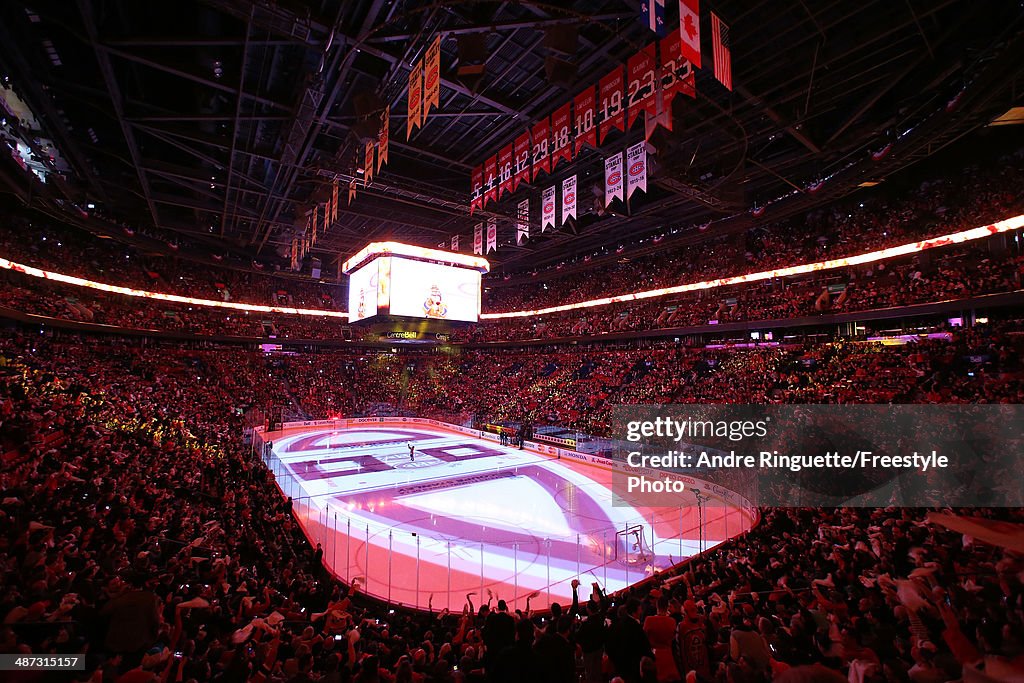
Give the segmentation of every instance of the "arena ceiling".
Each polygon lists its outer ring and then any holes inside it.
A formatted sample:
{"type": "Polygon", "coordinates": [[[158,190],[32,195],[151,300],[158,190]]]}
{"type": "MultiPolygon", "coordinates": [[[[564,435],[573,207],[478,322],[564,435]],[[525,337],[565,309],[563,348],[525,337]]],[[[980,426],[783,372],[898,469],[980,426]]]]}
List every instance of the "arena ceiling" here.
{"type": "MultiPolygon", "coordinates": [[[[608,140],[601,150],[588,150],[553,174],[556,181],[575,172],[580,177],[580,216],[572,227],[536,235],[523,245],[513,244],[515,203],[530,195],[535,205],[542,187],[530,185],[470,216],[470,170],[657,37],[641,21],[641,0],[555,2],[419,2],[411,0],[248,1],[244,0],[37,0],[30,3],[7,2],[0,11],[0,66],[37,113],[70,169],[66,190],[125,220],[183,235],[213,252],[231,249],[265,259],[284,256],[312,204],[325,201],[335,178],[343,185],[339,215],[312,250],[329,266],[374,239],[390,238],[433,247],[459,233],[465,252],[481,215],[499,220],[500,246],[490,257],[504,270],[523,270],[674,230],[682,238],[711,221],[749,219],[750,209],[790,193],[792,207],[847,192],[863,180],[878,180],[975,129],[1018,103],[1023,63],[1021,7],[1017,1],[921,0],[703,2],[705,62],[710,62],[708,8],[731,25],[734,92],[722,88],[707,68],[696,71],[696,99],[675,98],[673,133],[656,133],[650,191],[619,211],[604,211],[598,197],[603,157],[642,137],[643,126],[608,140]],[[440,106],[408,140],[405,131],[409,71],[438,33],[442,39],[440,106]],[[387,104],[392,108],[389,163],[364,187],[359,170],[368,122],[387,104]],[[482,41],[486,49],[482,78],[459,77],[460,48],[482,41]],[[898,152],[873,162],[870,154],[896,142],[898,152]],[[351,178],[359,178],[358,197],[347,205],[346,189],[351,178]],[[826,191],[811,197],[807,186],[826,177],[826,191]]],[[[669,24],[678,23],[677,1],[668,0],[669,24]]]]}

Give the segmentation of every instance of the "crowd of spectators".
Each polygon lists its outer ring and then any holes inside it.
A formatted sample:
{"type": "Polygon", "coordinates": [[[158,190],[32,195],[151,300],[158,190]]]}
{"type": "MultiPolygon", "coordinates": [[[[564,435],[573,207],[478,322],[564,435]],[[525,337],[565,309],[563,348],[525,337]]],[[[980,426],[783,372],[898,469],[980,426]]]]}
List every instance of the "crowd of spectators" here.
{"type": "MultiPolygon", "coordinates": [[[[318,417],[385,404],[443,417],[457,399],[470,412],[596,410],[609,401],[822,402],[1021,402],[1020,341],[1010,328],[976,329],[905,347],[845,342],[748,350],[650,349],[509,352],[474,351],[458,356],[363,351],[270,355],[226,347],[203,350],[7,331],[0,340],[0,441],[3,445],[0,566],[2,653],[84,653],[88,668],[79,680],[114,681],[594,681],[858,681],[1016,680],[1024,669],[1024,566],[1019,555],[943,530],[917,510],[766,509],[755,530],[623,594],[606,596],[595,586],[580,591],[579,603],[526,614],[471,594],[463,614],[394,612],[327,575],[264,466],[243,442],[243,425],[253,409],[289,405],[318,417]]],[[[1022,522],[1021,510],[972,511],[973,515],[1022,522]]]]}

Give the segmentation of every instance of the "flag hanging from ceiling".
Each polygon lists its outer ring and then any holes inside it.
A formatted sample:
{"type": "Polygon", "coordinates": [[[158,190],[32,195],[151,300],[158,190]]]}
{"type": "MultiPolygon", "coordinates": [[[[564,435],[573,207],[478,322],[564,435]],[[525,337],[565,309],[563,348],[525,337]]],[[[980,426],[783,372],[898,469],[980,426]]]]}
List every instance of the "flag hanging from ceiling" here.
{"type": "Polygon", "coordinates": [[[377,164],[377,171],[379,172],[380,168],[388,162],[389,140],[390,105],[384,109],[381,127],[379,134],[379,146],[377,164]]]}
{"type": "Polygon", "coordinates": [[[697,69],[701,67],[700,27],[699,10],[699,0],[680,0],[680,23],[681,53],[684,58],[694,64],[697,69]]]}
{"type": "Polygon", "coordinates": [[[669,110],[674,97],[678,94],[683,94],[695,99],[695,82],[692,64],[684,58],[681,51],[682,45],[679,32],[672,32],[664,40],[660,41],[661,69],[661,77],[664,107],[669,110]]]}
{"type": "Polygon", "coordinates": [[[601,118],[599,125],[598,140],[601,144],[612,129],[624,130],[625,112],[623,100],[623,68],[619,66],[601,80],[599,84],[599,103],[601,118]]]}
{"type": "Polygon", "coordinates": [[[486,206],[489,201],[496,201],[497,197],[498,182],[497,173],[498,168],[497,163],[497,156],[495,155],[486,161],[484,173],[484,193],[483,206],[486,206]]]}
{"type": "Polygon", "coordinates": [[[569,218],[576,219],[577,195],[576,197],[577,178],[576,174],[564,179],[562,183],[562,224],[565,224],[569,218]]]}
{"type": "Polygon", "coordinates": [[[509,144],[505,148],[501,149],[498,155],[499,197],[507,192],[512,192],[513,186],[513,145],[509,144]]]}
{"type": "Polygon", "coordinates": [[[517,205],[517,210],[516,231],[517,229],[516,243],[520,244],[529,237],[529,198],[523,200],[517,205]]]}
{"type": "Polygon", "coordinates": [[[422,96],[423,68],[423,64],[421,59],[413,68],[409,76],[409,83],[407,100],[408,104],[407,133],[407,139],[410,139],[414,128],[421,126],[422,96]]]}
{"type": "Polygon", "coordinates": [[[596,113],[596,99],[595,88],[592,84],[574,98],[575,137],[575,155],[578,156],[583,145],[587,145],[597,148],[597,131],[595,123],[596,113]]]}
{"type": "Polygon", "coordinates": [[[626,152],[627,183],[626,194],[628,200],[638,188],[646,193],[647,187],[647,165],[646,142],[640,142],[628,148],[626,152]]]}
{"type": "Polygon", "coordinates": [[[570,162],[572,157],[571,102],[567,102],[551,115],[552,162],[552,168],[557,167],[559,161],[563,158],[570,162]]]}
{"type": "Polygon", "coordinates": [[[656,66],[655,51],[655,44],[651,43],[643,48],[629,59],[627,63],[627,73],[628,77],[627,90],[629,94],[627,105],[628,109],[628,121],[627,128],[631,127],[642,111],[648,116],[654,116],[656,112],[655,71],[656,66]]]}
{"type": "Polygon", "coordinates": [[[724,87],[731,91],[732,87],[731,64],[731,45],[728,26],[713,13],[711,13],[714,63],[714,77],[721,82],[724,87]]]}
{"type": "Polygon", "coordinates": [[[311,224],[312,229],[307,231],[306,236],[316,232],[317,227],[319,219],[319,207],[317,204],[313,209],[312,219],[311,224]]]}
{"type": "Polygon", "coordinates": [[[299,259],[299,248],[298,237],[292,239],[291,248],[291,270],[296,271],[300,270],[299,259]]]}
{"type": "Polygon", "coordinates": [[[487,222],[487,238],[486,253],[496,250],[497,244],[497,236],[496,219],[490,217],[487,222]]]}
{"type": "Polygon", "coordinates": [[[336,221],[338,213],[338,207],[339,185],[338,180],[335,178],[333,182],[332,191],[332,221],[336,221]]]}
{"type": "Polygon", "coordinates": [[[533,126],[532,133],[532,143],[533,147],[532,158],[532,177],[535,181],[540,172],[550,173],[549,135],[550,129],[549,120],[547,116],[533,126]]]}
{"type": "Polygon", "coordinates": [[[473,170],[471,176],[471,191],[470,214],[476,209],[482,208],[483,204],[483,165],[478,165],[473,170]]]}
{"type": "Polygon", "coordinates": [[[483,255],[483,223],[477,223],[474,228],[474,240],[473,253],[476,255],[483,255]]]}
{"type": "Polygon", "coordinates": [[[515,139],[514,146],[514,166],[512,191],[515,192],[521,181],[529,181],[530,167],[530,137],[529,132],[525,132],[515,139]]]}
{"type": "Polygon", "coordinates": [[[622,153],[620,152],[610,157],[606,158],[604,162],[605,174],[605,206],[607,207],[615,198],[622,200],[623,196],[622,159],[622,153]]]}
{"type": "Polygon", "coordinates": [[[424,66],[423,119],[425,125],[431,107],[439,108],[440,70],[440,35],[437,35],[431,45],[426,52],[424,66]]]}
{"type": "MultiPolygon", "coordinates": [[[[323,218],[323,225],[322,232],[326,233],[329,227],[330,223],[330,218],[331,210],[330,201],[328,200],[327,204],[324,211],[323,218]]],[[[314,242],[315,244],[316,235],[314,231],[314,242]]]]}
{"type": "Polygon", "coordinates": [[[555,186],[553,185],[542,192],[542,224],[541,231],[544,232],[548,226],[554,227],[555,223],[555,186]]]}
{"type": "Polygon", "coordinates": [[[454,234],[456,235],[452,235],[450,245],[451,243],[451,251],[455,252],[459,252],[459,234],[454,234]]]}
{"type": "Polygon", "coordinates": [[[659,37],[664,36],[666,31],[665,16],[665,0],[642,0],[642,11],[641,18],[644,24],[651,30],[656,32],[659,37]]]}
{"type": "Polygon", "coordinates": [[[374,145],[372,141],[366,143],[365,149],[364,170],[364,179],[367,184],[372,180],[374,173],[374,145]]]}
{"type": "Polygon", "coordinates": [[[349,206],[353,200],[356,196],[356,192],[357,182],[355,178],[354,178],[349,182],[348,201],[349,206]]]}

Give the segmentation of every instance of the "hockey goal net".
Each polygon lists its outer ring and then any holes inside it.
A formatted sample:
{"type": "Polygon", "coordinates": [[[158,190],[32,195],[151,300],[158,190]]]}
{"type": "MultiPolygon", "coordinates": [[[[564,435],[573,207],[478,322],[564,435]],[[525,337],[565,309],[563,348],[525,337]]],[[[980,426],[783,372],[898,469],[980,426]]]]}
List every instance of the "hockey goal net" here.
{"type": "Polygon", "coordinates": [[[650,564],[655,558],[649,544],[645,526],[640,524],[626,526],[616,532],[615,543],[615,558],[617,562],[630,566],[650,564]]]}

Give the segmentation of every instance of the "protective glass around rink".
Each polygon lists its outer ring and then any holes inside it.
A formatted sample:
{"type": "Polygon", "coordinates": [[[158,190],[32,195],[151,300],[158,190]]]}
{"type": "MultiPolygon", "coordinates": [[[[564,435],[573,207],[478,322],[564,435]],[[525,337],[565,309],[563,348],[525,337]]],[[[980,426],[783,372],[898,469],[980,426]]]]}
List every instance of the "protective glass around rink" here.
{"type": "Polygon", "coordinates": [[[714,506],[729,498],[713,495],[717,488],[738,494],[758,507],[1019,507],[1024,505],[1024,479],[1019,475],[1024,459],[1024,408],[1018,405],[778,405],[756,406],[710,405],[633,405],[613,409],[614,459],[625,463],[612,475],[616,505],[672,506],[699,493],[702,505],[714,506]]]}

